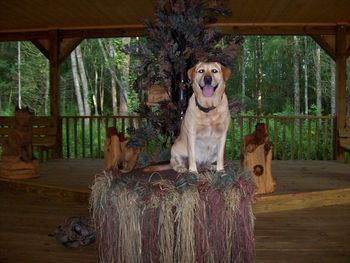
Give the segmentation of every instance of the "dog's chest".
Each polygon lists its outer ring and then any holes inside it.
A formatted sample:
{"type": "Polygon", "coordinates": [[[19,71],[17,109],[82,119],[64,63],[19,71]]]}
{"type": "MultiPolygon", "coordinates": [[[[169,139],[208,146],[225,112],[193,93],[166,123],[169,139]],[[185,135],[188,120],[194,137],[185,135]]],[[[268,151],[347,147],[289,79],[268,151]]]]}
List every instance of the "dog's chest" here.
{"type": "Polygon", "coordinates": [[[227,127],[226,122],[224,116],[223,117],[214,119],[210,119],[202,122],[198,124],[196,134],[197,138],[220,138],[226,131],[227,127]]]}

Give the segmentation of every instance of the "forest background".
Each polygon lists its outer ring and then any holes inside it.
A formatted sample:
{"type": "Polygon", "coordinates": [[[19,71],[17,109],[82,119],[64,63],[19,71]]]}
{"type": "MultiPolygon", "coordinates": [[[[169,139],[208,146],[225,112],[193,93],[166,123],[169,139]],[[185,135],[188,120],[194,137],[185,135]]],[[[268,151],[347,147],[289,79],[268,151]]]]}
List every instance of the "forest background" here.
{"type": "MultiPolygon", "coordinates": [[[[335,115],[335,62],[308,36],[246,36],[241,52],[236,61],[234,70],[226,89],[229,98],[241,101],[244,106],[243,114],[255,115],[259,114],[264,115],[280,114],[285,115],[335,115]]],[[[145,40],[140,38],[85,39],[71,54],[60,67],[61,116],[135,115],[142,97],[133,87],[136,79],[142,73],[137,71],[140,62],[137,48],[130,54],[130,46],[142,45],[145,40]]],[[[27,106],[33,110],[37,116],[49,115],[49,66],[48,61],[31,42],[2,42],[0,46],[0,116],[13,115],[16,105],[27,106]]],[[[347,106],[350,102],[350,78],[347,78],[347,106]]],[[[347,75],[350,76],[350,60],[348,59],[347,75]]],[[[350,109],[348,105],[346,115],[350,115],[350,109]]]]}

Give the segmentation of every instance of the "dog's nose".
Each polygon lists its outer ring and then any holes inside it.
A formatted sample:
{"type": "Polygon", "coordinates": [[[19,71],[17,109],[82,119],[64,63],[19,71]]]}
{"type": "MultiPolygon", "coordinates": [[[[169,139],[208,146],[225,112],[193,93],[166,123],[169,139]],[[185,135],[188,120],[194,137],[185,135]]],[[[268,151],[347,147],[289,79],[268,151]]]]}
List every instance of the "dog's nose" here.
{"type": "Polygon", "coordinates": [[[212,81],[212,77],[210,76],[204,76],[204,84],[206,85],[210,85],[212,81]]]}

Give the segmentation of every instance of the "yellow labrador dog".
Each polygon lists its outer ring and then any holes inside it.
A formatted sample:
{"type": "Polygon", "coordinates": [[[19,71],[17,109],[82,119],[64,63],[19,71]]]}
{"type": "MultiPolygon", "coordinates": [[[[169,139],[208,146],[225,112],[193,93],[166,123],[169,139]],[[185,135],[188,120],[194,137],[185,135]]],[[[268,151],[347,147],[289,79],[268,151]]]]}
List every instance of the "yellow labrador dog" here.
{"type": "MultiPolygon", "coordinates": [[[[226,82],[230,76],[231,70],[216,62],[200,62],[194,67],[188,70],[188,76],[192,84],[193,90],[193,94],[190,99],[188,107],[181,125],[181,130],[171,149],[171,157],[170,164],[173,169],[178,172],[184,172],[188,170],[194,172],[198,172],[197,168],[201,165],[210,165],[216,162],[216,170],[222,170],[224,167],[224,153],[227,131],[230,121],[230,116],[227,97],[225,93],[226,82]]],[[[143,171],[149,172],[163,170],[166,167],[158,166],[150,166],[143,171]]]]}
{"type": "Polygon", "coordinates": [[[179,135],[171,149],[171,165],[174,170],[178,172],[183,172],[187,170],[197,173],[197,166],[204,164],[212,164],[216,161],[216,170],[222,170],[224,165],[224,153],[227,131],[230,121],[230,116],[227,97],[225,93],[226,82],[230,76],[231,70],[216,62],[201,62],[188,71],[188,76],[192,84],[193,94],[190,99],[188,107],[181,126],[181,130],[179,135]]]}

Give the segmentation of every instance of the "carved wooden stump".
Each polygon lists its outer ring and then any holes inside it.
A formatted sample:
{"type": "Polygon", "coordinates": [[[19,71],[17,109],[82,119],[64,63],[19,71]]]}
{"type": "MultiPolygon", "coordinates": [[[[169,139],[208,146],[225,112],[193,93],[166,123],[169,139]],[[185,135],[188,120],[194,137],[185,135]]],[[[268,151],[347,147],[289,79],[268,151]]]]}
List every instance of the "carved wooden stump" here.
{"type": "Polygon", "coordinates": [[[107,130],[105,142],[105,150],[104,154],[105,162],[105,170],[113,170],[114,168],[118,168],[118,165],[120,162],[122,155],[119,136],[118,137],[117,130],[114,128],[108,128],[107,130]]]}
{"type": "Polygon", "coordinates": [[[272,176],[271,169],[272,152],[271,147],[271,143],[268,137],[266,126],[262,123],[257,123],[255,132],[249,135],[245,136],[245,147],[243,155],[244,155],[243,163],[244,169],[248,170],[252,172],[256,188],[256,194],[264,194],[273,192],[275,189],[275,181],[272,176]]]}
{"type": "Polygon", "coordinates": [[[118,170],[123,173],[127,173],[134,169],[137,163],[138,157],[143,148],[136,147],[127,147],[128,140],[125,139],[123,134],[117,132],[117,130],[113,127],[107,128],[107,133],[105,143],[105,170],[118,170]]]}
{"type": "Polygon", "coordinates": [[[15,117],[15,121],[14,126],[11,131],[3,146],[3,151],[1,157],[0,176],[3,177],[13,179],[24,179],[31,178],[39,176],[38,173],[38,162],[34,160],[33,154],[32,137],[32,123],[31,121],[33,114],[28,108],[22,109],[16,108],[15,117]]]}

